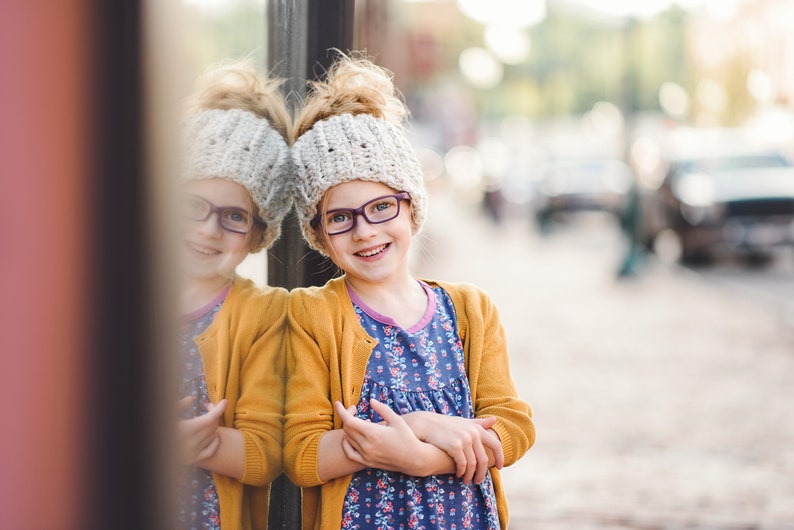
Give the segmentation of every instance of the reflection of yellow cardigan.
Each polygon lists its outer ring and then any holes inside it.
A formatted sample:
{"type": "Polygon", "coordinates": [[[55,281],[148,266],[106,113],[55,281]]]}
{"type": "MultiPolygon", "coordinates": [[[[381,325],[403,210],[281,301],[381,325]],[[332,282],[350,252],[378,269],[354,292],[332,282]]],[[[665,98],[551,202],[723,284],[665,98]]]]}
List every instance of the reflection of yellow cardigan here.
{"type": "Polygon", "coordinates": [[[195,340],[202,357],[210,400],[214,403],[228,399],[222,425],[234,427],[242,433],[244,444],[244,475],[241,481],[214,473],[220,504],[222,530],[267,528],[269,484],[282,470],[282,429],[284,362],[283,347],[288,293],[284,288],[257,287],[249,279],[237,278],[210,327],[195,340]]]}
{"type": "MultiPolygon", "coordinates": [[[[288,380],[286,402],[284,461],[285,471],[292,481],[303,488],[303,528],[339,528],[344,498],[351,478],[347,476],[323,483],[318,476],[318,449],[321,436],[328,431],[342,426],[332,409],[333,401],[340,401],[347,407],[358,403],[367,361],[376,343],[359,324],[342,277],[330,281],[323,287],[296,289],[290,292],[287,353],[288,380]]],[[[460,334],[462,339],[476,417],[496,416],[498,420],[494,427],[502,442],[506,466],[515,463],[534,443],[535,433],[530,406],[519,398],[509,368],[505,335],[495,307],[486,294],[471,285],[427,281],[431,286],[440,285],[449,293],[454,305],[460,334]]],[[[508,517],[507,505],[498,470],[491,468],[501,526],[506,529],[508,517]]]]}

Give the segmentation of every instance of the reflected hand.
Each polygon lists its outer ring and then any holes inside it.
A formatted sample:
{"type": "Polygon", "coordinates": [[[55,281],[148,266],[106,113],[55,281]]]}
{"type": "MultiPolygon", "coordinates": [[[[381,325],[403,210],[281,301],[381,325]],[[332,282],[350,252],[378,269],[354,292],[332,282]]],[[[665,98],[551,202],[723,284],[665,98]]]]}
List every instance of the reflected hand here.
{"type": "MultiPolygon", "coordinates": [[[[217,431],[221,424],[221,420],[226,407],[227,401],[223,400],[216,405],[211,405],[209,410],[206,414],[177,422],[176,434],[180,461],[183,465],[196,465],[200,462],[215,455],[220,445],[220,439],[217,431]]],[[[189,396],[178,401],[178,408],[189,408],[195,397],[189,396]]]]}

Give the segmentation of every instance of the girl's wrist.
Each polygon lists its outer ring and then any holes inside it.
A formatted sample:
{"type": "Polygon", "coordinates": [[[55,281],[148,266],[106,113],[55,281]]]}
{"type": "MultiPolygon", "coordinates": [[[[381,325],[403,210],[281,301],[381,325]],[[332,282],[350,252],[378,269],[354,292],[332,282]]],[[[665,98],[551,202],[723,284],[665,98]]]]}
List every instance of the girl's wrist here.
{"type": "Polygon", "coordinates": [[[409,470],[409,475],[425,477],[434,475],[455,473],[455,465],[453,459],[445,452],[434,445],[425,442],[421,442],[421,448],[419,454],[409,460],[409,461],[415,469],[409,470]]]}
{"type": "Polygon", "coordinates": [[[414,411],[401,416],[414,433],[415,436],[423,442],[427,441],[428,431],[428,420],[431,413],[426,411],[414,411]]]}

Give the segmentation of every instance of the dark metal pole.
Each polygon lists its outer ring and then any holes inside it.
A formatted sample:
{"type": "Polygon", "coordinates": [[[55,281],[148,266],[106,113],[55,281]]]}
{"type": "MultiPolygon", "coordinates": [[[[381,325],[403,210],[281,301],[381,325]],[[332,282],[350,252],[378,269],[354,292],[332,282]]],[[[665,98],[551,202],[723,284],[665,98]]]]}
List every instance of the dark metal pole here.
{"type": "MultiPolygon", "coordinates": [[[[294,113],[305,93],[307,80],[321,78],[333,60],[332,47],[347,51],[353,49],[353,33],[355,0],[271,0],[268,4],[268,66],[272,75],[286,79],[282,88],[294,113]]],[[[333,275],[336,268],[320,254],[310,249],[304,242],[295,216],[291,213],[284,221],[281,237],[270,250],[268,256],[268,281],[270,285],[292,288],[323,284],[333,275]]],[[[271,491],[269,522],[270,528],[301,529],[300,490],[282,474],[274,481],[271,491]]]]}
{"type": "MultiPolygon", "coordinates": [[[[286,79],[283,88],[292,111],[296,111],[305,93],[307,80],[321,78],[334,59],[332,49],[337,48],[346,52],[353,48],[353,35],[355,0],[327,0],[312,2],[305,0],[274,0],[268,4],[268,61],[272,75],[286,79]]],[[[270,284],[292,288],[313,285],[322,285],[333,276],[335,268],[331,262],[312,250],[305,244],[294,216],[289,214],[282,228],[282,236],[271,249],[268,256],[268,280],[270,284]]]]}
{"type": "MultiPolygon", "coordinates": [[[[282,88],[293,111],[299,106],[306,89],[306,81],[321,78],[335,57],[331,49],[336,48],[346,52],[353,48],[355,0],[327,0],[311,2],[307,0],[273,0],[268,5],[268,59],[271,75],[287,79],[282,88]]],[[[291,288],[312,285],[322,285],[336,274],[336,267],[328,260],[308,247],[304,242],[294,215],[290,214],[285,220],[282,229],[282,236],[271,249],[268,255],[268,280],[270,284],[291,288]]]]}
{"type": "MultiPolygon", "coordinates": [[[[282,88],[291,111],[295,112],[306,90],[307,33],[309,14],[308,2],[304,0],[273,0],[268,3],[268,65],[271,75],[285,80],[282,88]]],[[[307,252],[300,230],[293,214],[289,213],[282,226],[282,236],[268,252],[268,284],[276,286],[281,286],[289,289],[307,285],[307,270],[303,259],[307,252]]]]}
{"type": "Polygon", "coordinates": [[[95,145],[94,185],[90,191],[94,203],[91,210],[93,254],[91,258],[93,285],[90,296],[93,340],[90,345],[91,366],[88,414],[94,428],[87,453],[92,463],[88,496],[91,500],[90,519],[83,528],[98,529],[168,528],[164,513],[163,487],[158,486],[166,473],[157,469],[159,449],[158,425],[152,421],[162,405],[157,384],[151,383],[162,352],[158,352],[153,315],[155,306],[150,287],[154,277],[148,254],[155,247],[145,228],[153,213],[148,202],[144,137],[145,123],[142,62],[142,1],[112,3],[94,1],[94,62],[95,145]]]}

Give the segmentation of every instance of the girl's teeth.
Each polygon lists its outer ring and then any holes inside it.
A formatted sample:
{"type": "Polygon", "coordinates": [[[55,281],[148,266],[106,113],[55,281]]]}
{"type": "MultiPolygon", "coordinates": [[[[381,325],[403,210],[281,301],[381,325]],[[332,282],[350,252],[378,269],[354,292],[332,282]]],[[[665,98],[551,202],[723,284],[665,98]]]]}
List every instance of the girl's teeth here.
{"type": "Polygon", "coordinates": [[[386,247],[386,245],[377,248],[370,251],[366,251],[360,252],[357,254],[362,257],[370,257],[375,255],[383,251],[386,247]]]}
{"type": "Polygon", "coordinates": [[[202,254],[208,255],[212,255],[217,254],[217,251],[216,251],[209,249],[199,247],[195,245],[191,245],[191,246],[193,250],[202,254]]]}

